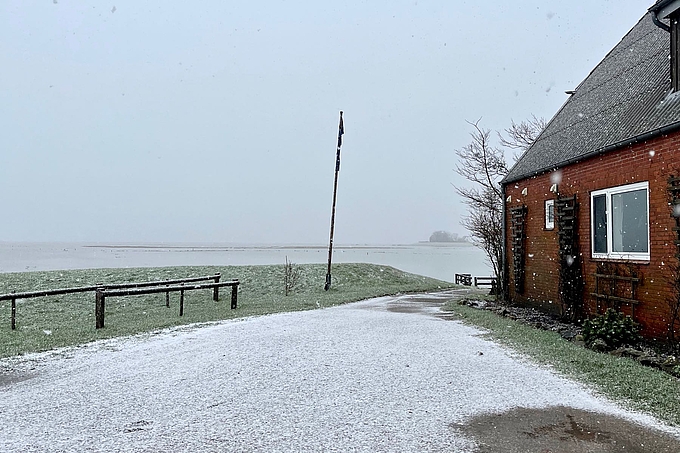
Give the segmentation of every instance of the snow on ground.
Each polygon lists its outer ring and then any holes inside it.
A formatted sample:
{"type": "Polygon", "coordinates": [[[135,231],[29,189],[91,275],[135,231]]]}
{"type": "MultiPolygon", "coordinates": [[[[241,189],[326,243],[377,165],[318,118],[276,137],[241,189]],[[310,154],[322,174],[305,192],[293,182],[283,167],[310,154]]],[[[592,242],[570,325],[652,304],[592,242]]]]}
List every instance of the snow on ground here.
{"type": "Polygon", "coordinates": [[[382,298],[329,309],[249,318],[196,329],[183,329],[149,337],[102,342],[58,354],[42,354],[30,379],[0,386],[0,452],[41,452],[74,451],[113,452],[255,451],[402,452],[473,451],[473,444],[449,426],[476,415],[518,407],[539,408],[558,405],[610,413],[654,425],[652,418],[628,413],[544,369],[513,356],[509,351],[479,337],[476,329],[421,313],[400,313],[387,310],[394,298],[382,298]]]}

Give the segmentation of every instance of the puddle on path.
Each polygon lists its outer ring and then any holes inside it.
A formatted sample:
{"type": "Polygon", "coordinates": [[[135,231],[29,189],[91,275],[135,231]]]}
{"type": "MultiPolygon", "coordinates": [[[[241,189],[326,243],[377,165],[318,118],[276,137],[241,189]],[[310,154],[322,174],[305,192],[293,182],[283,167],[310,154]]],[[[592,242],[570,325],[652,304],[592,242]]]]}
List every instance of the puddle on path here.
{"type": "Polygon", "coordinates": [[[572,408],[558,406],[542,409],[517,408],[501,414],[487,414],[476,417],[463,424],[450,424],[451,428],[472,439],[479,445],[478,453],[523,453],[527,452],[554,453],[600,453],[621,452],[644,453],[680,453],[680,440],[666,433],[642,426],[621,418],[605,414],[589,412],[572,408]]]}
{"type": "Polygon", "coordinates": [[[29,379],[35,376],[31,373],[15,372],[0,372],[0,390],[6,389],[6,388],[15,383],[21,382],[29,379]]]}
{"type": "Polygon", "coordinates": [[[399,300],[387,303],[386,307],[388,311],[398,313],[426,313],[436,311],[440,309],[444,302],[433,302],[419,301],[415,302],[406,300],[399,300]]]}
{"type": "MultiPolygon", "coordinates": [[[[451,290],[438,293],[407,295],[398,297],[388,302],[385,307],[389,312],[416,314],[414,313],[431,314],[441,318],[440,314],[446,314],[440,310],[447,302],[453,299],[459,299],[470,294],[472,290],[465,288],[466,289],[451,290]]],[[[444,316],[445,319],[451,319],[444,316]]]]}
{"type": "MultiPolygon", "coordinates": [[[[478,453],[608,453],[621,452],[644,453],[680,453],[680,438],[615,416],[559,406],[541,409],[517,408],[501,414],[486,414],[470,419],[466,424],[450,424],[451,428],[472,439],[479,445],[478,453]]],[[[469,294],[468,290],[463,289],[434,294],[416,295],[405,295],[389,301],[385,307],[389,312],[430,314],[443,319],[455,319],[449,314],[439,310],[450,299],[459,299],[469,294]]]]}

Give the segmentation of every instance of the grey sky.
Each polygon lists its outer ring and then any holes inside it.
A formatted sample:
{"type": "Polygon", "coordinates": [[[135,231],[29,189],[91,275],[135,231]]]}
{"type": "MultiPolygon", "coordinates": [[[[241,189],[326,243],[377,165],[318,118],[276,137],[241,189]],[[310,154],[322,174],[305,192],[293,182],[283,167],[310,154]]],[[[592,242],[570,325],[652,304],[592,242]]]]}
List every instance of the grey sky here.
{"type": "Polygon", "coordinates": [[[458,221],[465,212],[450,183],[457,183],[455,149],[468,143],[470,128],[464,121],[482,118],[482,126],[498,130],[533,114],[550,118],[567,98],[563,91],[574,88],[646,11],[653,0],[503,1],[394,1],[332,2],[304,1],[198,2],[113,0],[109,3],[68,0],[3,0],[0,5],[0,190],[2,202],[1,241],[209,241],[251,243],[325,243],[328,235],[339,109],[345,111],[345,130],[339,186],[336,234],[337,243],[408,243],[426,239],[432,231],[442,229],[464,233],[458,221]]]}

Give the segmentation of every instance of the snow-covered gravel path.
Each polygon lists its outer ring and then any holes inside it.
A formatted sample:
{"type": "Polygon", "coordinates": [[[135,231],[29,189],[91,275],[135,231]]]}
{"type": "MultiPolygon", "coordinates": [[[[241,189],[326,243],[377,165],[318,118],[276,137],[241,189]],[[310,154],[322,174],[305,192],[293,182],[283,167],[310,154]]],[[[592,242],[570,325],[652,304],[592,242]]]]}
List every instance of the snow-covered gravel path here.
{"type": "Polygon", "coordinates": [[[238,320],[201,328],[179,330],[143,338],[109,341],[61,352],[35,356],[29,361],[15,364],[19,369],[34,365],[30,379],[0,384],[0,452],[96,451],[101,452],[277,451],[398,452],[473,451],[473,443],[451,427],[475,415],[518,407],[537,408],[558,405],[610,413],[652,425],[654,420],[626,412],[586,392],[582,387],[542,369],[479,337],[478,330],[433,316],[417,304],[393,298],[382,298],[334,308],[238,320]]]}

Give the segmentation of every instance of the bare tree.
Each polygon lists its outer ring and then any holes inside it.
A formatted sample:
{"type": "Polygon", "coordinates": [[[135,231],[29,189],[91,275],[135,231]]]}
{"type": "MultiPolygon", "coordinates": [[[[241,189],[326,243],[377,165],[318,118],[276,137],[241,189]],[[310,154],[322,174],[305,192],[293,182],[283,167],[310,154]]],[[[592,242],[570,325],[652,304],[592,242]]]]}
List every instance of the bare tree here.
{"type": "MultiPolygon", "coordinates": [[[[503,267],[503,195],[500,182],[509,171],[503,150],[492,145],[490,141],[491,131],[479,126],[480,120],[468,122],[473,128],[471,143],[456,151],[460,162],[456,169],[457,173],[474,184],[472,188],[456,187],[457,192],[469,207],[469,215],[462,220],[461,224],[470,232],[473,243],[483,250],[493,268],[497,282],[496,289],[498,296],[505,286],[503,267]]],[[[504,130],[504,135],[496,132],[501,145],[505,148],[524,152],[534,143],[547,124],[544,118],[532,115],[531,119],[517,123],[511,120],[511,126],[504,130]]]]}
{"type": "Polygon", "coordinates": [[[502,265],[503,261],[503,197],[500,184],[501,179],[508,173],[508,167],[502,150],[492,146],[489,139],[490,131],[480,127],[479,120],[475,122],[468,122],[473,128],[471,143],[455,151],[460,160],[456,172],[475,185],[470,188],[456,187],[457,193],[462,196],[469,209],[469,215],[462,220],[462,225],[470,231],[473,242],[484,251],[493,268],[497,282],[496,289],[498,295],[504,286],[502,265]]]}
{"type": "Polygon", "coordinates": [[[518,124],[511,120],[511,127],[504,129],[504,134],[498,133],[499,140],[502,146],[514,150],[519,150],[521,154],[515,154],[515,160],[525,151],[531,146],[545,128],[547,124],[546,120],[542,117],[537,117],[533,114],[531,119],[523,121],[518,124]]]}

